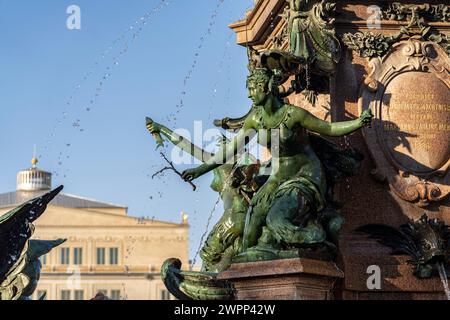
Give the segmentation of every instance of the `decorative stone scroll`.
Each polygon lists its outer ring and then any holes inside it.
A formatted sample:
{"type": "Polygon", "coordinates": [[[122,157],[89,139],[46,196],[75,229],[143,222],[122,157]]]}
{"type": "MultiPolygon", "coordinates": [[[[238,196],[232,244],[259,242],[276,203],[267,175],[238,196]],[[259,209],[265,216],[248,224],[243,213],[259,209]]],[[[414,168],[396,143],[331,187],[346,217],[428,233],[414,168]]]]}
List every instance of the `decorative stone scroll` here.
{"type": "Polygon", "coordinates": [[[427,4],[405,4],[396,2],[388,4],[382,8],[382,18],[386,20],[406,21],[407,25],[400,28],[398,33],[391,35],[385,35],[380,33],[366,32],[347,33],[342,36],[343,43],[350,49],[356,52],[362,57],[367,58],[382,57],[388,52],[393,44],[410,37],[415,34],[420,35],[423,40],[427,41],[431,41],[439,45],[450,57],[450,36],[437,30],[433,27],[429,25],[429,22],[450,22],[450,5],[446,4],[439,4],[435,5],[427,4]]]}
{"type": "Polygon", "coordinates": [[[404,200],[415,203],[422,208],[434,202],[439,202],[450,194],[450,74],[450,59],[441,46],[431,41],[423,41],[414,37],[396,44],[386,56],[371,59],[369,63],[372,71],[362,87],[359,104],[361,109],[371,108],[375,116],[373,127],[364,130],[366,142],[377,166],[373,173],[376,177],[388,183],[392,191],[404,200]]]}

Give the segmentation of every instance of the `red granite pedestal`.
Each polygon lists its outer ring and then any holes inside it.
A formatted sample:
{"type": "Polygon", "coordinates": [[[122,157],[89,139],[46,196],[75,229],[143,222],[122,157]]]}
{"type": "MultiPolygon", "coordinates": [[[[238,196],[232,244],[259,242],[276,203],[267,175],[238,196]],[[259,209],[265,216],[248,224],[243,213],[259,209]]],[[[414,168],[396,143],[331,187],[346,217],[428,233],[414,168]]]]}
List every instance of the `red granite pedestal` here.
{"type": "MultiPolygon", "coordinates": [[[[392,256],[390,250],[374,241],[351,233],[360,227],[369,224],[382,224],[397,228],[412,219],[417,220],[425,213],[450,225],[449,120],[449,110],[439,107],[449,103],[450,82],[448,72],[450,61],[442,46],[421,36],[421,27],[417,25],[397,43],[388,46],[391,50],[371,59],[351,45],[342,45],[342,56],[330,84],[330,92],[318,95],[317,106],[312,106],[302,94],[293,94],[288,97],[290,103],[306,110],[323,120],[335,122],[357,119],[362,111],[370,108],[375,116],[372,127],[333,141],[343,146],[350,146],[362,152],[365,158],[358,173],[336,185],[333,200],[345,204],[339,213],[346,219],[342,232],[350,234],[342,237],[339,248],[340,256],[337,264],[345,273],[345,280],[337,282],[342,272],[332,264],[302,259],[235,265],[221,276],[235,284],[239,299],[356,299],[383,300],[410,299],[446,299],[439,276],[426,280],[415,278],[407,256],[392,256]],[[381,289],[369,290],[367,284],[369,266],[379,266],[381,274],[381,289]],[[329,275],[323,270],[334,270],[329,275]],[[336,288],[333,296],[333,282],[336,288]]],[[[419,1],[415,0],[340,0],[336,1],[335,28],[337,37],[341,39],[360,33],[367,41],[367,48],[383,46],[384,41],[371,44],[371,38],[376,37],[387,39],[397,35],[413,21],[411,17],[417,14],[424,24],[444,37],[450,35],[450,25],[448,20],[430,16],[411,4],[428,4],[438,6],[449,2],[442,0],[419,1]],[[375,30],[369,22],[373,19],[373,6],[382,10],[379,29],[375,30]],[[399,3],[404,11],[404,20],[391,13],[393,3],[399,3]]],[[[237,43],[261,52],[278,48],[289,48],[289,41],[286,37],[286,21],[280,17],[288,3],[284,0],[255,1],[255,7],[246,14],[244,19],[229,26],[237,33],[237,43]]],[[[284,86],[289,87],[291,78],[284,86]]]]}
{"type": "Polygon", "coordinates": [[[413,275],[413,268],[408,262],[411,257],[404,255],[391,255],[391,250],[364,235],[354,234],[348,234],[341,237],[340,245],[342,256],[342,262],[345,273],[345,277],[342,295],[343,300],[446,300],[446,297],[443,286],[438,276],[431,279],[419,279],[413,275]],[[371,274],[367,273],[369,266],[378,266],[380,271],[380,289],[368,290],[367,281],[371,274]]]}
{"type": "Polygon", "coordinates": [[[334,290],[336,282],[344,277],[343,272],[332,262],[330,262],[298,258],[300,259],[292,259],[234,264],[226,271],[219,275],[219,279],[228,280],[233,284],[236,290],[236,300],[334,300],[334,290]]]}

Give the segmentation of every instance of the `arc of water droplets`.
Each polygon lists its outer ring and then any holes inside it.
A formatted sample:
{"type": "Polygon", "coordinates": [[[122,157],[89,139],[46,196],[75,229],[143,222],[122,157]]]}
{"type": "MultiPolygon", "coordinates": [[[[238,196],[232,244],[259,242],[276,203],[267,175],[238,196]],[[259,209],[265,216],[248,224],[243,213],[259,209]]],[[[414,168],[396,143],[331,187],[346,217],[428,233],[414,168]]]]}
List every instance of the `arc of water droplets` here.
{"type": "Polygon", "coordinates": [[[228,56],[227,63],[226,72],[227,70],[226,76],[226,80],[228,85],[227,88],[225,95],[225,99],[224,108],[226,109],[231,106],[231,85],[232,81],[231,77],[230,66],[232,62],[232,56],[230,53],[228,56]]]}
{"type": "MultiPolygon", "coordinates": [[[[231,39],[235,33],[230,30],[230,34],[227,38],[225,47],[219,65],[217,72],[219,74],[223,72],[225,64],[225,60],[227,62],[226,66],[228,83],[232,82],[229,73],[230,64],[231,60],[231,56],[229,50],[231,46],[231,39]]],[[[217,77],[213,85],[213,92],[209,109],[209,113],[208,118],[210,121],[212,118],[212,113],[216,100],[218,91],[217,89],[219,81],[217,77]]],[[[230,87],[229,85],[226,92],[227,96],[226,98],[229,106],[229,102],[231,91],[230,87]]],[[[231,9],[229,13],[230,17],[230,20],[235,17],[231,9]]],[[[245,10],[247,11],[250,7],[245,10]]]]}
{"type": "MultiPolygon", "coordinates": [[[[186,88],[189,80],[194,71],[197,64],[197,58],[199,57],[199,53],[203,46],[203,43],[207,36],[211,34],[212,28],[215,24],[215,20],[218,14],[218,10],[222,4],[223,4],[224,0],[219,0],[215,9],[211,17],[211,20],[209,24],[209,27],[205,33],[200,39],[200,44],[194,54],[194,60],[189,71],[185,77],[183,81],[183,89],[181,93],[182,97],[186,94],[186,88]]],[[[191,270],[194,266],[197,258],[202,247],[203,242],[208,232],[211,221],[214,214],[221,199],[220,195],[215,202],[213,207],[208,217],[206,229],[201,238],[198,250],[197,251],[191,264],[191,270]]],[[[180,113],[184,105],[184,101],[181,97],[179,105],[178,103],[175,111],[166,118],[169,123],[173,120],[175,125],[177,120],[176,116],[180,113]]],[[[220,64],[219,70],[223,69],[224,61],[229,49],[230,45],[230,41],[228,41],[223,56],[222,60],[220,64]]],[[[226,180],[226,184],[237,169],[234,168],[226,180]]],[[[214,102],[216,95],[215,91],[212,98],[214,102]]],[[[213,87],[216,88],[218,84],[217,80],[213,87]]],[[[246,8],[244,13],[252,7],[250,6],[246,8]]],[[[230,33],[229,40],[230,40],[234,33],[230,33]]],[[[150,196],[150,201],[154,198],[150,196]]],[[[227,80],[231,80],[229,76],[227,80]]],[[[230,94],[230,90],[228,90],[228,94],[230,94]]],[[[151,177],[147,174],[147,178],[151,177]]],[[[161,179],[160,175],[157,179],[161,179]]],[[[211,104],[210,111],[212,108],[211,104]]],[[[229,56],[229,61],[231,58],[229,56]]],[[[165,182],[167,180],[162,180],[165,182]]],[[[210,114],[211,117],[211,111],[210,114]]]]}
{"type": "MultiPolygon", "coordinates": [[[[100,59],[95,61],[92,66],[95,67],[99,65],[99,60],[100,60],[106,57],[118,42],[125,39],[126,35],[134,29],[134,25],[131,25],[117,38],[112,42],[104,52],[100,55],[100,59]]],[[[69,98],[65,105],[69,107],[72,106],[72,103],[77,92],[81,89],[83,84],[95,73],[91,70],[85,74],[80,82],[76,86],[72,94],[69,98]]],[[[155,9],[158,9],[159,5],[147,13],[134,23],[137,24],[142,21],[149,17],[155,9]]],[[[67,109],[63,111],[62,120],[57,121],[57,124],[61,124],[63,119],[64,121],[68,115],[67,109]]],[[[160,6],[163,2],[168,4],[169,0],[164,0],[160,2],[160,6]]],[[[118,65],[119,63],[114,57],[114,65],[118,65]]],[[[76,123],[77,121],[79,125],[79,118],[75,123],[75,127],[77,126],[76,123]]],[[[52,128],[56,129],[57,125],[52,128]]],[[[145,20],[143,23],[146,24],[145,20]]],[[[54,136],[53,134],[49,136],[54,136]]]]}
{"type": "MultiPolygon", "coordinates": [[[[229,36],[228,36],[225,48],[223,53],[222,58],[219,64],[219,67],[217,71],[218,74],[222,73],[227,55],[229,55],[229,51],[231,43],[231,39],[234,34],[233,32],[230,32],[229,36]]],[[[217,95],[217,89],[219,81],[217,78],[213,85],[213,94],[211,98],[211,101],[209,109],[209,119],[213,118],[212,117],[212,112],[216,101],[217,95]]]]}
{"type": "Polygon", "coordinates": [[[440,262],[436,264],[438,269],[438,270],[445,293],[448,301],[449,299],[450,301],[450,290],[448,282],[448,278],[446,270],[444,263],[440,262]]]}
{"type": "MultiPolygon", "coordinates": [[[[199,254],[203,245],[203,242],[205,238],[208,233],[210,224],[213,216],[221,199],[221,196],[219,195],[209,215],[205,231],[202,235],[199,245],[199,246],[196,252],[193,260],[191,264],[191,268],[192,270],[195,265],[196,261],[199,254]]],[[[224,185],[228,184],[236,171],[238,167],[236,164],[224,182],[224,185]]],[[[236,160],[235,163],[237,162],[236,160]]]]}
{"type": "MultiPolygon", "coordinates": [[[[193,260],[191,264],[191,268],[192,270],[195,265],[196,261],[203,245],[204,240],[209,230],[209,227],[213,216],[221,199],[220,195],[214,204],[214,205],[210,213],[208,218],[205,232],[203,233],[200,241],[199,246],[196,252],[193,260]]],[[[228,51],[229,45],[229,41],[227,43],[227,47],[225,48],[224,55],[223,59],[220,64],[220,68],[224,67],[223,66],[223,62],[228,51]]],[[[228,183],[237,168],[237,165],[231,172],[225,181],[225,183],[228,183]]],[[[244,14],[249,10],[252,6],[250,6],[245,9],[244,14]]],[[[219,7],[223,1],[219,1],[218,6],[219,7]]],[[[214,94],[212,99],[216,98],[216,94],[214,94]]],[[[232,32],[229,37],[229,40],[233,34],[232,32]]],[[[217,81],[214,86],[216,87],[217,85],[217,81]]],[[[212,107],[212,105],[210,109],[211,111],[212,107]]],[[[210,111],[210,115],[211,117],[211,113],[210,111]]]]}
{"type": "MultiPolygon", "coordinates": [[[[100,55],[100,60],[105,58],[114,48],[119,41],[125,41],[126,36],[137,28],[137,31],[134,32],[131,39],[130,44],[135,42],[151,18],[157,13],[170,4],[173,0],[161,0],[156,6],[135,21],[135,23],[127,28],[122,34],[122,35],[115,39],[107,49],[100,55]]],[[[105,72],[100,79],[93,95],[89,101],[89,105],[84,111],[90,112],[95,104],[96,101],[100,95],[105,82],[111,75],[112,66],[108,66],[105,72]]],[[[95,73],[91,70],[85,75],[80,83],[76,85],[76,87],[66,104],[66,108],[70,108],[73,104],[74,98],[81,88],[83,83],[84,83],[95,73]]],[[[53,128],[53,132],[51,133],[46,145],[45,145],[44,150],[48,150],[48,146],[52,143],[51,139],[55,136],[58,125],[62,124],[64,120],[66,120],[69,114],[68,109],[63,111],[62,117],[53,128]]],[[[80,132],[84,132],[84,130],[81,126],[81,120],[78,118],[73,121],[72,127],[80,132]]],[[[125,42],[119,53],[119,57],[125,55],[129,49],[129,43],[125,42]]],[[[61,173],[63,162],[64,154],[60,151],[58,159],[58,163],[61,173]]],[[[116,55],[112,59],[113,66],[119,66],[119,60],[116,55]]],[[[94,61],[94,67],[99,66],[99,60],[94,61]]],[[[66,147],[70,147],[72,143],[66,143],[66,147]]],[[[59,176],[58,172],[54,171],[55,176],[59,176]]],[[[69,155],[65,157],[69,160],[69,155]]],[[[66,174],[64,174],[64,178],[66,178],[66,174]]]]}
{"type": "Polygon", "coordinates": [[[204,241],[209,229],[209,227],[210,225],[215,212],[220,202],[221,198],[222,197],[218,196],[210,213],[207,221],[206,230],[202,235],[199,246],[196,252],[193,260],[191,264],[190,269],[192,270],[196,263],[197,258],[201,250],[203,245],[203,241],[204,241]]]}
{"type": "MultiPolygon", "coordinates": [[[[200,42],[196,50],[193,54],[194,58],[190,68],[183,80],[183,85],[180,101],[176,106],[175,111],[171,113],[167,116],[166,121],[170,124],[175,127],[177,122],[177,117],[181,111],[184,106],[184,101],[183,97],[187,94],[186,93],[187,86],[192,75],[193,74],[198,63],[198,57],[200,56],[200,52],[204,45],[204,41],[212,34],[212,28],[215,24],[216,19],[219,13],[219,10],[225,0],[218,0],[215,8],[210,18],[207,30],[204,33],[200,38],[200,42]]],[[[165,175],[161,175],[155,178],[164,183],[162,184],[167,184],[167,179],[162,179],[165,175]]],[[[159,197],[162,198],[161,192],[158,192],[159,197]]],[[[152,200],[154,196],[149,196],[150,200],[152,200]]],[[[151,169],[152,170],[157,166],[152,166],[151,169]]],[[[150,175],[147,175],[147,178],[150,178],[150,175]]]]}
{"type": "Polygon", "coordinates": [[[212,28],[215,24],[217,16],[218,16],[220,7],[221,7],[225,0],[218,0],[217,4],[211,16],[208,28],[204,34],[200,38],[200,43],[197,48],[197,49],[194,53],[194,59],[190,68],[183,81],[181,96],[179,103],[175,106],[175,111],[170,114],[167,118],[167,122],[171,123],[173,119],[173,125],[176,125],[177,121],[177,117],[180,113],[184,106],[184,101],[183,97],[187,94],[186,93],[187,86],[191,77],[195,70],[198,63],[198,59],[200,55],[200,52],[204,45],[203,43],[208,36],[212,34],[212,28]]]}
{"type": "MultiPolygon", "coordinates": [[[[222,72],[224,68],[225,60],[229,60],[227,62],[227,69],[229,72],[229,67],[231,60],[231,55],[229,54],[229,50],[231,46],[231,39],[232,37],[235,33],[231,31],[229,36],[228,36],[226,44],[219,66],[217,73],[221,73],[222,72]]],[[[217,96],[217,88],[219,80],[216,80],[213,86],[213,93],[209,110],[209,114],[208,118],[211,119],[212,117],[212,112],[215,102],[215,100],[217,96]]],[[[226,100],[226,105],[229,106],[230,102],[231,89],[228,87],[225,100],[226,100]]],[[[228,71],[227,78],[228,83],[232,82],[231,81],[231,77],[229,73],[228,71]]],[[[252,5],[246,8],[244,12],[244,14],[251,8],[253,7],[253,3],[252,5]]],[[[274,17],[271,17],[271,21],[273,21],[274,17]]],[[[270,14],[273,15],[273,13],[270,14]]]]}
{"type": "MultiPolygon", "coordinates": [[[[224,107],[226,110],[226,108],[231,106],[231,88],[229,85],[225,95],[225,102],[224,107]]],[[[226,79],[228,83],[231,83],[232,81],[230,71],[229,65],[230,66],[232,62],[232,56],[228,54],[227,69],[226,67],[227,73],[226,79]]],[[[253,7],[254,7],[254,3],[251,4],[251,5],[246,8],[243,14],[241,14],[241,16],[245,16],[248,11],[253,7]]],[[[271,21],[273,21],[273,14],[271,11],[271,21]]]]}

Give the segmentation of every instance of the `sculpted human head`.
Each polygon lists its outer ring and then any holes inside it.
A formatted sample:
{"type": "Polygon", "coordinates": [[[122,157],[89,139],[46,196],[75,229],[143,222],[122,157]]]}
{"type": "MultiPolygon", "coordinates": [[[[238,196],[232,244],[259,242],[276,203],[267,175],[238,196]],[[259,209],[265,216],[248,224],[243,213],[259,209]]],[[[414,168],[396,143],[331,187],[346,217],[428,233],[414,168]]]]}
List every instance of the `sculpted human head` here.
{"type": "Polygon", "coordinates": [[[267,69],[256,69],[252,71],[247,80],[247,86],[248,90],[249,98],[253,101],[254,105],[263,105],[267,98],[270,93],[270,87],[271,75],[267,69]]]}

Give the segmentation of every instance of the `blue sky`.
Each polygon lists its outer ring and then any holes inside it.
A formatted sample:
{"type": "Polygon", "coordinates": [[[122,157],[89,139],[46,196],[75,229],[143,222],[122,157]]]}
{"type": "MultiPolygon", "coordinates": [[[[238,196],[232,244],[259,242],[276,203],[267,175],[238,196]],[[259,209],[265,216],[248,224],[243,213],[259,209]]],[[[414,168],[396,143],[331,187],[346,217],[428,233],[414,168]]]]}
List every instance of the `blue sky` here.
{"type": "MultiPolygon", "coordinates": [[[[195,254],[217,196],[209,187],[212,178],[211,174],[198,179],[198,191],[193,193],[189,186],[170,173],[160,180],[153,180],[149,177],[165,164],[155,150],[155,143],[145,128],[145,116],[150,116],[157,121],[167,124],[167,115],[175,112],[181,99],[183,103],[179,113],[168,125],[193,130],[194,121],[201,120],[206,128],[216,118],[227,116],[239,116],[247,112],[250,106],[245,87],[247,61],[245,48],[235,45],[235,34],[227,26],[243,17],[254,0],[172,0],[157,10],[152,11],[161,0],[96,0],[50,1],[0,0],[0,38],[2,42],[0,54],[0,147],[2,151],[0,177],[0,193],[14,191],[16,171],[29,167],[34,144],[37,144],[40,168],[54,172],[54,186],[61,184],[66,186],[65,192],[129,206],[130,214],[175,222],[179,222],[182,209],[189,214],[191,226],[191,258],[195,254]],[[81,8],[81,30],[70,30],[66,28],[67,7],[74,4],[81,8]]],[[[222,211],[220,206],[214,216],[211,225],[220,217],[222,211]]]]}

